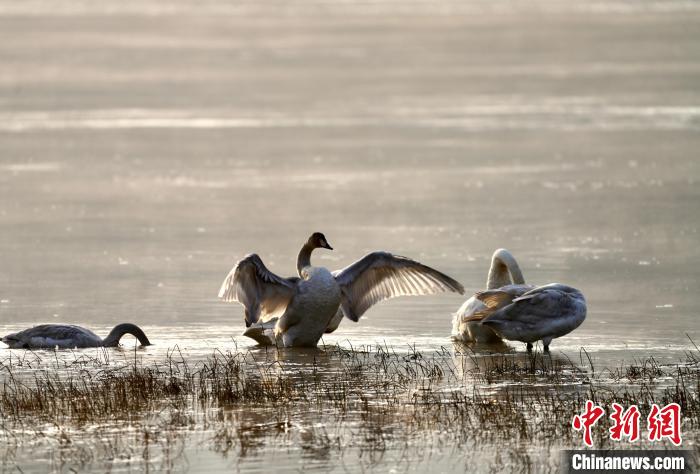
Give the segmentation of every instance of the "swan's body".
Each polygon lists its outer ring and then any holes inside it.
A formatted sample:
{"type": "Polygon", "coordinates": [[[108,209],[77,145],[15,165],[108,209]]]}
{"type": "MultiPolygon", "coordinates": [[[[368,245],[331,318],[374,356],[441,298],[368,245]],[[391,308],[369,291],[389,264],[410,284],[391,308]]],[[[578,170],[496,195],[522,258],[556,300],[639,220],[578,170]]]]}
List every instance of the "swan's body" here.
{"type": "Polygon", "coordinates": [[[144,332],[136,324],[124,323],[116,326],[104,340],[88,329],[74,325],[48,324],[40,325],[15,333],[6,336],[0,339],[12,349],[51,349],[55,348],[64,349],[99,347],[117,347],[123,334],[133,334],[143,346],[151,345],[144,332]]]}
{"type": "Polygon", "coordinates": [[[332,250],[322,233],[314,233],[301,249],[297,261],[298,277],[282,278],[269,271],[256,254],[252,254],[239,261],[225,279],[218,296],[226,301],[235,301],[244,305],[247,330],[243,334],[264,345],[295,346],[315,346],[324,333],[335,331],[344,316],[357,322],[367,309],[379,301],[397,296],[433,294],[442,291],[452,291],[463,293],[463,287],[450,277],[410,259],[385,252],[373,252],[347,267],[332,273],[325,268],[312,266],[310,262],[311,252],[318,247],[332,250]]]}
{"type": "MultiPolygon", "coordinates": [[[[481,325],[481,319],[497,308],[488,308],[475,294],[465,302],[454,315],[452,337],[456,340],[462,342],[492,343],[502,341],[501,337],[489,327],[481,325]]],[[[520,268],[516,260],[507,249],[498,249],[493,254],[486,284],[486,290],[501,289],[516,297],[534,288],[532,285],[526,285],[520,268]]]]}
{"type": "Polygon", "coordinates": [[[341,290],[333,275],[326,268],[308,266],[303,269],[304,278],[297,283],[296,294],[285,312],[276,324],[275,335],[283,347],[315,346],[327,328],[329,321],[329,315],[333,316],[338,312],[341,301],[341,290]]]}
{"type": "Polygon", "coordinates": [[[554,283],[535,288],[517,297],[505,291],[493,290],[483,292],[476,295],[489,309],[489,314],[483,318],[482,325],[489,327],[505,339],[526,342],[528,350],[532,350],[532,343],[542,339],[545,351],[548,351],[552,339],[565,335],[577,328],[584,320],[586,316],[586,304],[584,296],[579,290],[562,284],[554,283]]]}

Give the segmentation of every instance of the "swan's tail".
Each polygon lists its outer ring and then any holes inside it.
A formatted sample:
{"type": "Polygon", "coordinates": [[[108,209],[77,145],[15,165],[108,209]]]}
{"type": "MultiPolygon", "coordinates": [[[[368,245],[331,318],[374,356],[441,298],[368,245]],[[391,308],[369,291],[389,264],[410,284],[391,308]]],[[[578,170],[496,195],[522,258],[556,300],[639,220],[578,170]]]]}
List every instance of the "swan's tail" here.
{"type": "Polygon", "coordinates": [[[11,348],[21,348],[22,344],[21,345],[21,340],[17,337],[16,333],[12,333],[14,334],[9,334],[1,338],[0,337],[0,341],[7,345],[11,348]]]}

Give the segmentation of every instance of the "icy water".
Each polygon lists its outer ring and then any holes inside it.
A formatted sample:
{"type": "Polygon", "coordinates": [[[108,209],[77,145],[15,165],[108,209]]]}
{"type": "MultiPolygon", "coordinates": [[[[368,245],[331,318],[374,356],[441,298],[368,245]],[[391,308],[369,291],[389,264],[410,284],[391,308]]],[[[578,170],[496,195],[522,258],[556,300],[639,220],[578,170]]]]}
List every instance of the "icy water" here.
{"type": "MultiPolygon", "coordinates": [[[[492,250],[506,246],[519,259],[528,283],[564,282],[583,290],[588,302],[588,318],[578,330],[552,344],[555,355],[578,361],[583,346],[599,367],[612,367],[651,356],[662,363],[675,363],[700,340],[697,306],[700,283],[700,159],[700,3],[624,1],[576,2],[542,0],[535,2],[253,2],[247,3],[134,1],[109,4],[76,1],[0,3],[0,334],[47,321],[86,325],[104,336],[115,323],[130,321],[143,326],[154,345],[137,353],[144,362],[161,360],[175,345],[194,364],[218,350],[245,351],[253,345],[243,337],[242,307],[217,302],[218,285],[238,258],[255,251],[274,272],[293,275],[297,249],[312,231],[323,231],[336,251],[316,251],[314,262],[338,269],[379,248],[412,257],[458,278],[470,293],[483,287],[492,250]]],[[[323,343],[352,347],[380,344],[402,352],[451,350],[451,315],[467,296],[441,296],[397,299],[374,306],[358,324],[347,321],[323,343]]],[[[305,466],[296,450],[271,446],[234,458],[209,451],[206,433],[184,444],[188,462],[170,467],[263,470],[286,463],[291,470],[305,466]]],[[[314,457],[317,469],[389,469],[396,456],[356,463],[314,457]]],[[[464,464],[455,452],[435,450],[430,459],[415,459],[401,468],[419,470],[438,459],[444,471],[464,464]]],[[[20,467],[65,469],[51,453],[37,462],[29,448],[17,454],[20,467]]],[[[75,359],[75,353],[45,354],[40,365],[75,359]]],[[[0,347],[3,361],[23,355],[0,347]]],[[[114,351],[112,360],[132,358],[135,353],[114,351]]],[[[285,354],[282,361],[293,365],[303,356],[285,354]]],[[[135,465],[114,463],[112,469],[133,469],[135,465]]]]}

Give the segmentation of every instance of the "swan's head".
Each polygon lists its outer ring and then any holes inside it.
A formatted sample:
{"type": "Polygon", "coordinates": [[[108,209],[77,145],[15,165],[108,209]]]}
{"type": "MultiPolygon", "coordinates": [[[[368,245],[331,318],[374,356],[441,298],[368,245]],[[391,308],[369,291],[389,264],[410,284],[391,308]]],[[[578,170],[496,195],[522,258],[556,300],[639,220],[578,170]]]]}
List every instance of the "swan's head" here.
{"type": "Polygon", "coordinates": [[[323,248],[333,250],[333,249],[329,244],[326,238],[323,234],[319,232],[315,232],[308,238],[307,244],[315,248],[323,248]]]}

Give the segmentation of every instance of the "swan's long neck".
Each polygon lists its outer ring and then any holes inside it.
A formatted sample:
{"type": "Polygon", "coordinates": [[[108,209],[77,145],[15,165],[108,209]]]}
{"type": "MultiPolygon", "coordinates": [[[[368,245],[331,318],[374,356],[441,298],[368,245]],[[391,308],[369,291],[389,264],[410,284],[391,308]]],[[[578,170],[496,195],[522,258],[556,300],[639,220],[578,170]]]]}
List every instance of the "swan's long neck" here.
{"type": "Polygon", "coordinates": [[[492,289],[499,288],[506,285],[513,284],[524,284],[525,282],[522,272],[517,262],[511,253],[504,249],[498,249],[493,255],[487,281],[487,289],[492,289]]]}
{"type": "Polygon", "coordinates": [[[301,249],[298,255],[297,264],[297,268],[299,276],[303,278],[302,269],[306,267],[311,265],[310,260],[311,254],[315,247],[307,242],[301,249]]]}
{"type": "Polygon", "coordinates": [[[130,334],[137,338],[140,344],[144,346],[150,345],[150,342],[144,332],[136,325],[129,323],[123,323],[116,326],[103,341],[103,346],[108,347],[116,347],[119,343],[120,339],[126,334],[130,334]]]}

